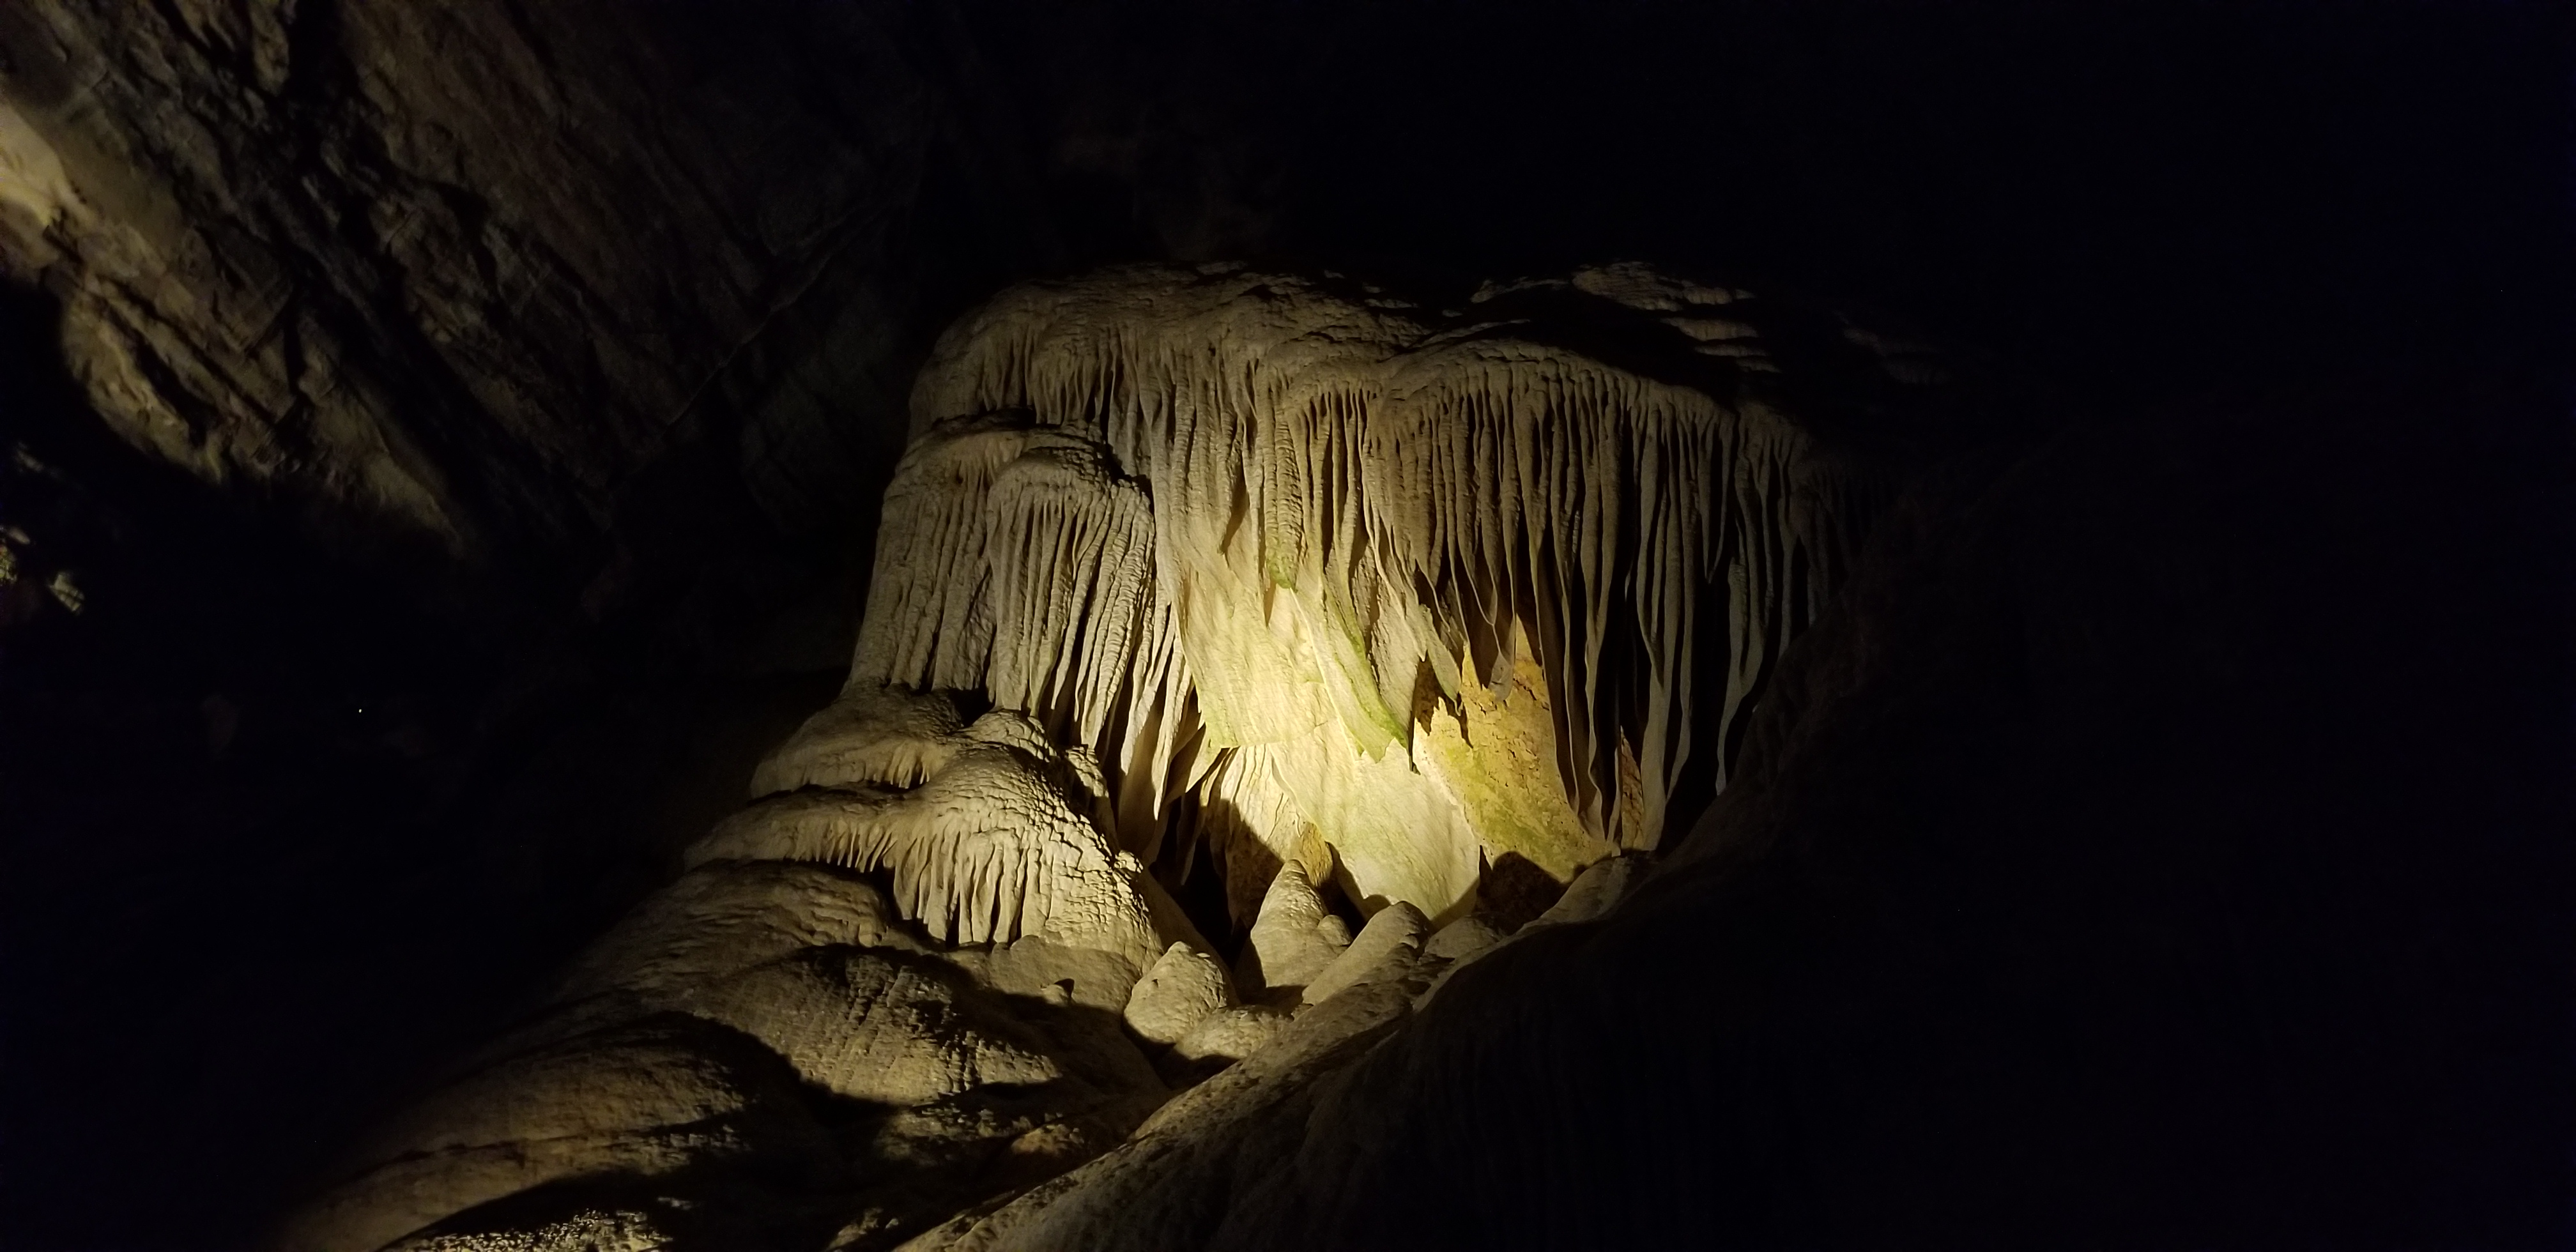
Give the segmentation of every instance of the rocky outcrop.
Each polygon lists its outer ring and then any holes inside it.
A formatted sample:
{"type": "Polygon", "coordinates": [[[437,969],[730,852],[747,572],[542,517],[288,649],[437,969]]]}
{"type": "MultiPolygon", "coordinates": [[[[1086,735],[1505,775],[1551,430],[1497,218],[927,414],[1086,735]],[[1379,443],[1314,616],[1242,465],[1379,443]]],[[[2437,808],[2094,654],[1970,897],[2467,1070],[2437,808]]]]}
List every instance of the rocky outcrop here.
{"type": "Polygon", "coordinates": [[[1282,865],[1267,890],[1246,933],[1238,976],[1247,988],[1263,992],[1293,992],[1303,987],[1337,959],[1352,940],[1345,920],[1328,911],[1303,865],[1293,861],[1282,865]]]}
{"type": "Polygon", "coordinates": [[[1123,1014],[1124,1023],[1140,1038],[1156,1044],[1173,1044],[1189,1036],[1200,1023],[1231,1004],[1236,995],[1234,984],[1216,957],[1177,941],[1138,979],[1123,1014]]]}

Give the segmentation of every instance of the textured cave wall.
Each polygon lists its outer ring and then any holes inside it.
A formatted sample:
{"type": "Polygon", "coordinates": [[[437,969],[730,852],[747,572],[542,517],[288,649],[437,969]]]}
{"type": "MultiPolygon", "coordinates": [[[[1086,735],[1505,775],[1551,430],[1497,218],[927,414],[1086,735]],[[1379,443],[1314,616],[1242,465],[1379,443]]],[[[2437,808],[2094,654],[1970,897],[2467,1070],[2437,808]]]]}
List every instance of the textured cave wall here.
{"type": "Polygon", "coordinates": [[[472,566],[557,568],[592,556],[612,527],[621,495],[677,450],[730,465],[754,506],[787,534],[848,516],[833,492],[900,445],[888,422],[804,420],[819,393],[839,407],[897,404],[923,303],[943,281],[942,231],[970,231],[995,272],[1043,262],[1053,241],[1041,214],[1010,202],[1027,177],[1003,102],[952,12],[899,6],[775,6],[750,22],[688,5],[185,4],[14,5],[7,18],[10,269],[61,301],[65,354],[88,399],[123,439],[208,481],[303,507],[324,534],[414,548],[472,566]]]}

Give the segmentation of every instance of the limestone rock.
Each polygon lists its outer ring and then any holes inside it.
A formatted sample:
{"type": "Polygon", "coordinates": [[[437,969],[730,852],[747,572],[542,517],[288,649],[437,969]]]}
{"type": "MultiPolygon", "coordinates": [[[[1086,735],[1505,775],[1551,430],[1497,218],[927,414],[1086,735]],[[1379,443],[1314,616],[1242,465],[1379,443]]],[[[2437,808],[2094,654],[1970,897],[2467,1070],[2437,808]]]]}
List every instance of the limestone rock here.
{"type": "Polygon", "coordinates": [[[1247,940],[1238,973],[1243,985],[1266,993],[1302,987],[1331,965],[1349,943],[1345,924],[1326,910],[1303,866],[1292,862],[1282,867],[1269,888],[1247,940]]]}
{"type": "Polygon", "coordinates": [[[1285,1011],[1265,1006],[1237,1006],[1219,1010],[1201,1019],[1175,1044],[1175,1054],[1187,1061],[1240,1061],[1251,1056],[1274,1040],[1291,1017],[1285,1011]]]}
{"type": "Polygon", "coordinates": [[[661,1252],[666,1249],[722,1248],[745,1252],[801,1252],[812,1247],[839,1222],[839,1182],[828,1171],[802,1176],[751,1169],[653,1176],[607,1173],[566,1178],[463,1210],[388,1246],[385,1252],[661,1252]]]}
{"type": "Polygon", "coordinates": [[[696,1011],[759,1040],[786,1060],[806,1082],[841,1096],[883,1105],[912,1106],[988,1084],[1037,1087],[1064,1077],[1042,1042],[937,960],[829,946],[808,949],[737,975],[696,998],[696,1011]]]}
{"type": "Polygon", "coordinates": [[[699,867],[639,904],[580,955],[557,982],[548,1009],[482,1047],[475,1056],[488,1061],[665,1011],[692,1011],[701,996],[742,972],[809,948],[844,945],[917,953],[927,951],[876,887],[842,867],[798,862],[722,861],[699,867]]]}
{"type": "MultiPolygon", "coordinates": [[[[888,488],[866,615],[843,690],[755,771],[754,802],[687,851],[691,872],[583,957],[554,1012],[489,1055],[556,1059],[494,1089],[431,1101],[432,1121],[605,1093],[595,1132],[571,1113],[563,1160],[519,1145],[520,1124],[453,1134],[375,1168],[406,1171],[444,1206],[477,1203],[589,1166],[648,1177],[810,1142],[781,1130],[663,1148],[616,1101],[660,1071],[598,1042],[609,1025],[665,1011],[759,1053],[835,1116],[832,1247],[1161,1247],[1205,1244],[1217,1194],[1280,1201],[1308,1136],[1346,1135],[1374,1114],[1334,1094],[1339,1073],[1501,934],[1471,914],[1494,874],[1517,873],[1542,930],[1614,909],[1681,801],[1718,787],[1774,659],[1816,617],[1884,494],[1878,470],[1792,421],[1765,384],[1764,318],[1750,297],[1621,266],[1486,291],[1467,311],[1435,312],[1345,281],[1209,267],[1138,267],[1008,290],[945,335],[913,393],[918,438],[888,488]],[[1232,981],[1169,891],[1205,855],[1246,941],[1232,981]],[[1531,327],[1550,320],[1637,332],[1617,364],[1531,327]],[[449,1141],[511,1153],[515,1171],[435,1157],[449,1141]],[[1371,918],[1355,940],[1318,888],[1339,892],[1371,918]]],[[[337,1207],[405,1234],[446,1213],[394,1202],[389,1183],[337,1207]]]]}
{"type": "Polygon", "coordinates": [[[1431,930],[1425,917],[1410,904],[1398,902],[1383,909],[1370,919],[1350,945],[1304,987],[1303,1000],[1310,1004],[1321,1003],[1357,984],[1399,977],[1412,968],[1431,930]]]}
{"type": "Polygon", "coordinates": [[[1233,985],[1222,964],[1215,957],[1182,943],[1173,943],[1136,984],[1123,1011],[1123,1020],[1139,1037],[1164,1045],[1178,1042],[1203,1019],[1234,1002],[1233,985]]]}
{"type": "Polygon", "coordinates": [[[1557,902],[1528,925],[1538,927],[1595,920],[1606,915],[1618,905],[1642,874],[1641,858],[1621,857],[1599,863],[1585,870],[1557,902]]]}
{"type": "Polygon", "coordinates": [[[362,1168],[296,1214],[275,1242],[279,1252],[366,1252],[469,1207],[554,1181],[612,1173],[635,1176],[704,1173],[736,1165],[830,1171],[828,1142],[795,1097],[795,1076],[764,1050],[723,1028],[672,1014],[561,1042],[499,1063],[464,1079],[378,1131],[352,1158],[362,1168]]]}
{"type": "Polygon", "coordinates": [[[1517,858],[1559,883],[1618,848],[1653,848],[1675,799],[1724,785],[1721,745],[1736,740],[1772,658],[1812,621],[1884,495],[1878,470],[1816,439],[1773,402],[1760,301],[1627,265],[1493,290],[1468,310],[1437,312],[1349,283],[1220,266],[1131,268],[1008,290],[947,333],[914,390],[917,442],[895,477],[851,683],[982,691],[1097,750],[1121,847],[1153,860],[1172,804],[1195,794],[1202,838],[1221,853],[1236,921],[1257,912],[1268,869],[1321,842],[1356,900],[1409,902],[1441,922],[1468,908],[1482,863],[1517,858]],[[1674,354],[1667,367],[1639,373],[1524,325],[1616,321],[1674,354]]]}
{"type": "MultiPolygon", "coordinates": [[[[1315,281],[1217,266],[1120,271],[1007,291],[946,335],[914,392],[918,440],[890,499],[853,685],[977,689],[1098,751],[1120,846],[1153,858],[1173,835],[1160,815],[1193,794],[1197,850],[1217,859],[1233,918],[1250,923],[1237,981],[1265,1005],[1208,1013],[1180,1034],[1172,1056],[1236,1064],[1164,1106],[1120,1149],[1003,1205],[961,1214],[913,1247],[1195,1247],[1216,1228],[1208,1197],[1284,1187],[1327,1063],[1406,1014],[1431,980],[1497,945],[1502,929],[1470,915],[1484,864],[1521,873],[1542,929],[1608,914],[1659,841],[1677,796],[1726,783],[1722,745],[1739,739],[1771,661],[1818,613],[1882,496],[1872,469],[1820,444],[1776,407],[1760,378],[1776,371],[1758,300],[1625,265],[1485,290],[1471,313],[1439,312],[1315,281]],[[1637,374],[1520,327],[1580,307],[1585,317],[1655,326],[1689,363],[1637,374]],[[1372,918],[1354,941],[1317,892],[1321,869],[1372,918]],[[1067,605],[1092,605],[1096,630],[1068,631],[1067,605]]],[[[1164,990],[1150,973],[1132,1001],[1140,1020],[1164,990]]]]}
{"type": "MultiPolygon", "coordinates": [[[[633,1234],[617,1221],[517,1202],[570,1179],[689,1177],[682,1193],[701,1197],[736,1160],[821,1178],[881,1180],[867,1205],[897,1227],[922,1225],[1005,1186],[1019,1186],[1111,1146],[1169,1094],[1118,1020],[1139,971],[1131,957],[1029,937],[999,948],[935,951],[911,935],[880,892],[843,868],[809,862],[710,861],[636,909],[574,965],[555,1010],[486,1049],[479,1074],[428,1099],[357,1158],[358,1176],[303,1210],[282,1248],[367,1247],[457,1213],[498,1210],[424,1235],[424,1248],[518,1247],[513,1241],[633,1234]],[[799,1102],[800,1089],[880,1112],[863,1132],[840,1131],[839,1155],[799,1102]],[[724,1083],[728,1064],[767,1076],[757,1109],[724,1083]]],[[[826,1204],[825,1190],[799,1196],[762,1192],[734,1203],[739,1212],[682,1239],[740,1245],[768,1213],[826,1204]]]]}
{"type": "Polygon", "coordinates": [[[401,1240],[387,1247],[384,1252],[661,1252],[676,1245],[674,1237],[650,1213],[620,1210],[606,1211],[590,1209],[525,1229],[430,1234],[401,1240]]]}
{"type": "Polygon", "coordinates": [[[999,999],[1046,1044],[1049,1055],[1064,1069],[1115,1099],[1136,1095],[1158,1103],[1164,1092],[1145,1056],[1121,1028],[1120,1015],[1141,971],[1130,955],[1062,944],[1031,936],[1006,945],[941,952],[940,959],[963,972],[979,990],[999,999]]]}
{"type": "Polygon", "coordinates": [[[1471,914],[1440,928],[1425,944],[1424,953],[1429,957],[1457,962],[1469,960],[1481,955],[1506,939],[1508,935],[1480,914],[1471,914]]]}
{"type": "Polygon", "coordinates": [[[755,769],[750,790],[753,799],[806,787],[840,787],[855,783],[913,787],[938,771],[956,751],[955,739],[965,728],[953,697],[943,692],[919,692],[877,685],[860,685],[844,691],[833,703],[806,720],[787,742],[767,755],[755,769]]]}
{"type": "Polygon", "coordinates": [[[860,870],[890,868],[898,907],[940,941],[1005,942],[1026,934],[1126,954],[1140,967],[1160,952],[1149,907],[1139,890],[1136,860],[1111,848],[1098,828],[1069,807],[1058,771],[1012,746],[966,740],[934,775],[910,791],[868,790],[801,791],[766,800],[723,824],[688,852],[693,864],[722,859],[826,860],[860,870]]]}
{"type": "Polygon", "coordinates": [[[559,983],[554,997],[567,1001],[612,990],[627,991],[660,1002],[715,983],[729,975],[806,948],[837,945],[877,948],[919,949],[882,893],[863,878],[834,866],[784,861],[726,861],[700,866],[645,901],[582,954],[559,983]]]}
{"type": "Polygon", "coordinates": [[[1197,1247],[1217,1216],[1205,1197],[1227,1193],[1237,1178],[1255,1177],[1297,1151],[1297,1111],[1315,1082],[1365,1052],[1409,1015],[1410,1000],[1399,986],[1363,986],[1280,1023],[1271,1037],[1239,1063],[1165,1104],[1117,1149],[999,1206],[967,1213],[902,1245],[906,1252],[998,1252],[1007,1249],[1197,1247]]]}
{"type": "Polygon", "coordinates": [[[1126,953],[1064,944],[1035,935],[1006,944],[949,949],[938,953],[941,959],[965,972],[979,986],[998,994],[1113,1015],[1121,1013],[1143,969],[1126,953]]]}

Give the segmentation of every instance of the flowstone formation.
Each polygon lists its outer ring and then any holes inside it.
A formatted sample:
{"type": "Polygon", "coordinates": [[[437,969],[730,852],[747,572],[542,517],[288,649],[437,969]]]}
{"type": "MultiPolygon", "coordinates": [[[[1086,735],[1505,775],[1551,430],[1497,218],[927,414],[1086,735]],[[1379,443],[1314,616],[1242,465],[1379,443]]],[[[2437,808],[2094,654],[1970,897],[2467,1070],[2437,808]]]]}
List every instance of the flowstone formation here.
{"type": "Polygon", "coordinates": [[[1518,857],[1560,884],[1605,855],[1656,848],[1679,795],[1705,800],[1778,649],[1813,617],[1881,495],[1881,484],[1785,413],[1759,381],[1774,366],[1739,294],[1617,267],[1564,283],[1489,289],[1465,310],[1444,316],[1353,286],[1241,272],[1129,271],[1009,292],[949,333],[915,389],[916,441],[894,482],[851,684],[978,691],[1097,756],[1119,845],[1151,862],[1176,838],[1221,860],[1236,918],[1246,920],[1279,863],[1334,877],[1364,911],[1402,900],[1443,921],[1470,908],[1483,864],[1518,857]],[[1612,311],[1647,314],[1616,345],[1635,365],[1570,346],[1584,323],[1612,311]]]}
{"type": "MultiPolygon", "coordinates": [[[[1455,310],[1416,306],[1363,283],[1217,267],[1129,269],[1009,290],[947,333],[914,389],[915,439],[889,487],[867,614],[844,692],[758,767],[751,804],[688,852],[689,871],[606,936],[563,980],[549,1010],[477,1056],[453,1085],[386,1129],[281,1238],[284,1249],[656,1247],[693,1241],[800,1248],[1086,1246],[1140,1184],[1362,1052],[1435,994],[1448,972],[1526,929],[1586,920],[1614,907],[1639,867],[1717,790],[1780,650],[1820,613],[1892,482],[1833,413],[1803,413],[1767,331],[1778,315],[1748,295],[1620,266],[1485,290],[1455,310]]],[[[1921,364],[1852,331],[1855,355],[1893,387],[1921,364]]]]}

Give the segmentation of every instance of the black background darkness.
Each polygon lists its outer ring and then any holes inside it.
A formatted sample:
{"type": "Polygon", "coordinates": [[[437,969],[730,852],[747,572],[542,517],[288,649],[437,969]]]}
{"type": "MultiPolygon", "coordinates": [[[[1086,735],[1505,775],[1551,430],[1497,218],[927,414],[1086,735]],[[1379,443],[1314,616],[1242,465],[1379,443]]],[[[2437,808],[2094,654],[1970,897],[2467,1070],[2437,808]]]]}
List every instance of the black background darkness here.
{"type": "MultiPolygon", "coordinates": [[[[1788,867],[1737,891],[1724,940],[1885,1014],[1808,991],[1588,1011],[1575,1043],[1623,1059],[1582,1080],[1594,1107],[1704,1108],[1661,1087],[1653,1057],[1700,1050],[1744,1086],[1833,1092],[1714,1131],[1658,1122],[1615,1151],[1568,1139],[1596,1204],[1781,1246],[2576,1247],[2576,1015],[2569,841],[2576,838],[2569,363],[2576,330],[2576,64],[2566,12],[2537,4],[1485,4],[1412,2],[979,6],[966,11],[1024,138],[1053,237],[1035,251],[986,249],[969,226],[932,242],[955,309],[1001,281],[1111,259],[1245,255],[1392,277],[1433,292],[1614,257],[1856,309],[1956,350],[1996,420],[1879,552],[1870,632],[1919,630],[1870,695],[1767,801],[1788,867]],[[1768,1005],[1786,1025],[1731,1028],[1707,1003],[1768,1005]]],[[[284,515],[213,495],[114,446],[61,378],[42,299],[8,298],[0,421],[70,477],[22,483],[7,508],[66,537],[95,605],[0,637],[0,1248],[192,1248],[237,1246],[362,1123],[508,1014],[551,968],[665,873],[670,850],[728,808],[751,759],[836,686],[834,673],[741,673],[727,650],[762,624],[651,611],[580,626],[545,604],[465,625],[368,565],[321,554],[284,515]],[[247,710],[221,755],[208,751],[208,698],[247,710]]],[[[1422,1205],[1548,1186],[1473,1156],[1471,1105],[1513,1111],[1512,1072],[1460,1060],[1421,1083],[1424,1113],[1395,1140],[1437,1160],[1420,1199],[1359,1197],[1314,1220],[1329,1241],[1577,1238],[1580,1227],[1443,1225],[1422,1205]]],[[[662,4],[636,18],[724,30],[811,7],[662,4]]]]}

